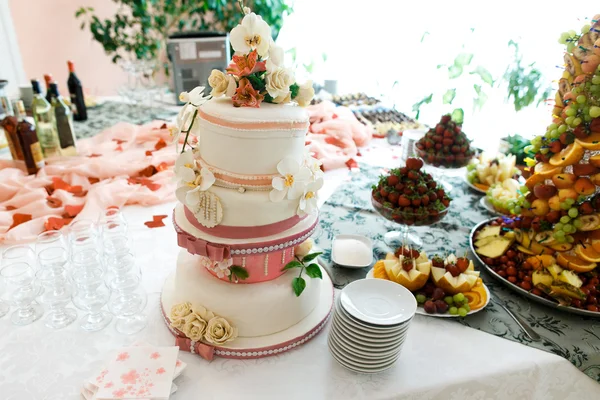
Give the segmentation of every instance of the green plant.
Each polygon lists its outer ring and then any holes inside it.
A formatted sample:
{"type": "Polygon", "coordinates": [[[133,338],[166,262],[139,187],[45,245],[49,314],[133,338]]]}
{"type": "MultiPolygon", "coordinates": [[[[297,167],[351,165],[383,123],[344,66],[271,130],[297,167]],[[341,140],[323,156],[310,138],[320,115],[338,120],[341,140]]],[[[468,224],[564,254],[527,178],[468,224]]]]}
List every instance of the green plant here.
{"type": "MultiPolygon", "coordinates": [[[[243,15],[237,1],[229,0],[112,0],[119,5],[118,11],[112,19],[100,19],[94,12],[93,7],[80,7],[74,15],[82,20],[81,29],[88,27],[94,39],[102,45],[107,55],[111,56],[115,63],[121,58],[127,57],[139,60],[151,60],[158,59],[165,61],[164,53],[166,40],[172,33],[194,30],[228,32],[239,23],[243,15]]],[[[282,25],[284,16],[292,12],[292,8],[285,0],[248,0],[245,5],[251,8],[253,12],[259,15],[271,26],[273,39],[276,38],[282,25]]]]}
{"type": "Polygon", "coordinates": [[[525,66],[523,64],[523,57],[519,50],[519,45],[511,39],[507,45],[514,47],[514,63],[508,66],[504,75],[504,79],[507,83],[507,100],[512,100],[516,112],[536,102],[536,106],[545,101],[550,96],[552,88],[548,86],[542,91],[542,82],[543,78],[542,74],[538,69],[534,67],[535,62],[525,66]]]}
{"type": "Polygon", "coordinates": [[[509,147],[507,152],[516,156],[516,163],[519,165],[525,165],[525,158],[534,156],[534,153],[525,151],[525,149],[530,143],[530,139],[525,138],[517,134],[509,136],[504,140],[508,143],[509,147]]]}
{"type": "Polygon", "coordinates": [[[299,275],[292,280],[292,288],[296,296],[300,296],[306,287],[306,282],[302,276],[302,274],[305,270],[308,277],[322,279],[322,273],[319,266],[316,263],[310,263],[311,262],[323,253],[319,252],[305,255],[301,258],[295,256],[296,260],[289,262],[282,270],[298,268],[300,269],[299,275]],[[307,265],[304,263],[309,263],[311,264],[307,265]]]}

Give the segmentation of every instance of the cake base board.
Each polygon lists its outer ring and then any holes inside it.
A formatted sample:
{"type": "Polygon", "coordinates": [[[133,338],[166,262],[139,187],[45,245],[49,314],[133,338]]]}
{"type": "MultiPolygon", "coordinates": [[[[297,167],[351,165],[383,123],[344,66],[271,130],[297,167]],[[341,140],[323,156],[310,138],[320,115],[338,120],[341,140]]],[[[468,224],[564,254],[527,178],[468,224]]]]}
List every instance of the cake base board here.
{"type": "MultiPolygon", "coordinates": [[[[320,300],[314,310],[300,322],[285,330],[269,335],[257,337],[239,337],[234,341],[223,346],[214,346],[214,355],[225,358],[244,359],[262,358],[282,353],[304,344],[318,334],[326,325],[332,309],[334,298],[333,284],[327,272],[322,271],[323,281],[321,287],[320,300]]],[[[175,273],[172,273],[166,280],[161,293],[161,313],[169,331],[176,337],[181,337],[170,325],[170,321],[167,315],[173,304],[173,297],[175,290],[175,273]]]]}

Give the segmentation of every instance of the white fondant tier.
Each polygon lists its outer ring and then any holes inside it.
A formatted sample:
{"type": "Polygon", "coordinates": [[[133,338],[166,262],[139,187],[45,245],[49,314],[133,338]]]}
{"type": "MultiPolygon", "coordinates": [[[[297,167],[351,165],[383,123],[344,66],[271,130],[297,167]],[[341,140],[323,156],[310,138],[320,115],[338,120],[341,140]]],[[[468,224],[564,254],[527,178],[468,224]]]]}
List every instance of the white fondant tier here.
{"type": "Polygon", "coordinates": [[[225,171],[237,174],[251,175],[277,174],[277,163],[286,157],[293,157],[302,160],[309,118],[306,110],[294,105],[276,105],[263,102],[259,108],[233,107],[230,99],[220,98],[210,100],[201,106],[197,124],[200,139],[199,146],[201,158],[210,165],[225,171]]]}
{"type": "Polygon", "coordinates": [[[313,311],[321,297],[321,280],[305,277],[306,287],[301,296],[296,297],[292,289],[291,282],[297,275],[297,271],[288,271],[276,279],[254,284],[237,284],[225,282],[215,278],[199,263],[199,257],[191,255],[186,250],[181,250],[178,258],[175,279],[175,286],[172,300],[174,304],[185,302],[203,306],[228,320],[232,325],[236,326],[240,337],[256,337],[270,335],[287,329],[300,322],[313,311]]]}

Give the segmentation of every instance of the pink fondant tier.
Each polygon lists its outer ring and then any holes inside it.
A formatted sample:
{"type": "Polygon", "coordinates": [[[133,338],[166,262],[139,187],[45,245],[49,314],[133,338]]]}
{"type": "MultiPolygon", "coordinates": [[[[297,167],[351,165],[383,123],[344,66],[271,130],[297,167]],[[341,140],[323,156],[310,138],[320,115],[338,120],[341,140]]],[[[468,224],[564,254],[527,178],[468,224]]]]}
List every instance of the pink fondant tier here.
{"type": "MultiPolygon", "coordinates": [[[[217,237],[206,234],[202,231],[186,217],[182,224],[177,221],[177,209],[174,213],[174,225],[178,239],[178,245],[186,250],[191,254],[207,257],[207,266],[215,262],[219,262],[232,258],[232,265],[243,266],[248,272],[248,278],[238,283],[257,283],[276,279],[283,273],[282,268],[294,258],[294,247],[301,243],[311,236],[317,225],[318,221],[317,217],[309,217],[302,220],[292,228],[279,235],[272,236],[265,236],[264,239],[246,240],[241,239],[225,241],[217,237]]],[[[213,269],[207,268],[210,273],[217,278],[226,281],[230,281],[228,276],[219,277],[213,269]]]]}

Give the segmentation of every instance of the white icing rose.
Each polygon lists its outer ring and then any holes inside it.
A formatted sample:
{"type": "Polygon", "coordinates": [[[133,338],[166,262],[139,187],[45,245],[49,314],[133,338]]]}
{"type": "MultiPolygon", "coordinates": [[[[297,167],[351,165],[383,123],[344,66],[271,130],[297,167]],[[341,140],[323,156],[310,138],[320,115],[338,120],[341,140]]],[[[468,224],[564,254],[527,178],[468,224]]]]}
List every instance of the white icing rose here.
{"type": "Polygon", "coordinates": [[[224,95],[231,97],[235,93],[236,87],[236,82],[234,77],[230,75],[226,74],[219,70],[213,69],[208,79],[208,82],[212,89],[210,94],[214,97],[220,97],[224,95]]]}
{"type": "Polygon", "coordinates": [[[192,310],[192,306],[190,302],[184,302],[186,303],[182,303],[176,304],[172,307],[170,315],[170,320],[175,321],[184,318],[190,314],[191,314],[192,310]]]}
{"type": "Polygon", "coordinates": [[[308,81],[299,86],[299,90],[297,95],[295,99],[294,99],[301,107],[305,107],[309,105],[313,98],[315,93],[312,81],[308,81]]]}
{"type": "Polygon", "coordinates": [[[193,307],[194,313],[200,317],[202,319],[207,322],[211,320],[211,319],[215,317],[214,313],[212,311],[208,310],[204,307],[199,305],[194,305],[193,307]]]}
{"type": "Polygon", "coordinates": [[[218,345],[222,345],[230,341],[234,340],[237,336],[237,329],[231,326],[228,321],[221,317],[214,317],[209,321],[204,335],[204,339],[208,342],[212,344],[218,345]]]}
{"type": "Polygon", "coordinates": [[[298,245],[294,248],[294,254],[298,256],[299,257],[303,257],[309,253],[313,246],[313,240],[310,238],[298,245]]]}
{"type": "Polygon", "coordinates": [[[282,95],[273,99],[273,102],[277,104],[284,104],[289,102],[292,100],[291,97],[291,91],[286,94],[287,95],[282,95]]]}
{"type": "Polygon", "coordinates": [[[193,312],[185,318],[185,322],[183,328],[181,329],[184,334],[190,339],[197,342],[201,340],[205,332],[207,325],[207,323],[201,316],[194,312],[193,312]]]}
{"type": "Polygon", "coordinates": [[[179,330],[179,331],[183,331],[183,328],[185,324],[185,318],[180,318],[175,320],[171,318],[171,327],[172,327],[179,330]]]}
{"type": "Polygon", "coordinates": [[[295,81],[294,76],[290,69],[282,68],[276,68],[266,74],[266,89],[270,96],[274,99],[279,98],[284,99],[290,91],[290,87],[295,81]]]}

